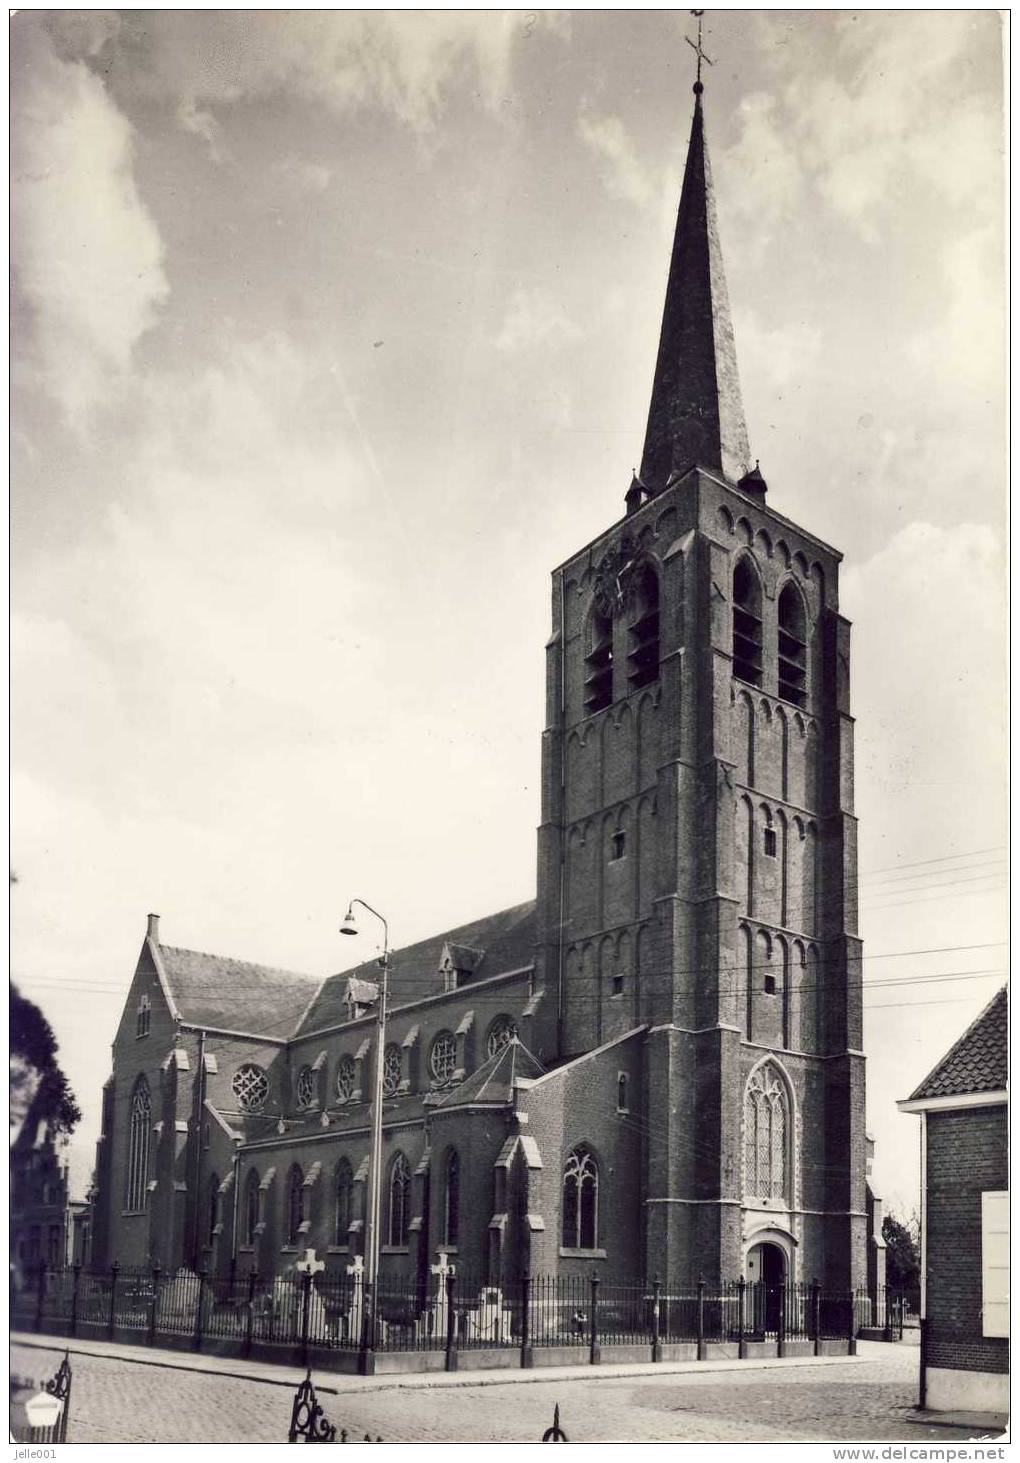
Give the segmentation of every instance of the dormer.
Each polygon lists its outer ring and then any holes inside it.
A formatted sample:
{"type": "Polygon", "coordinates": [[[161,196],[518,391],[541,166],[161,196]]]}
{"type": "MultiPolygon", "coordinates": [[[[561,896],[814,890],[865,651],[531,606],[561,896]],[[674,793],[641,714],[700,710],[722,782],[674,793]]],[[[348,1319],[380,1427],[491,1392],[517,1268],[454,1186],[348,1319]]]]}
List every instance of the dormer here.
{"type": "Polygon", "coordinates": [[[469,982],[473,979],[484,957],[484,951],[451,942],[445,942],[439,966],[439,972],[443,982],[443,991],[452,991],[469,982]]]}

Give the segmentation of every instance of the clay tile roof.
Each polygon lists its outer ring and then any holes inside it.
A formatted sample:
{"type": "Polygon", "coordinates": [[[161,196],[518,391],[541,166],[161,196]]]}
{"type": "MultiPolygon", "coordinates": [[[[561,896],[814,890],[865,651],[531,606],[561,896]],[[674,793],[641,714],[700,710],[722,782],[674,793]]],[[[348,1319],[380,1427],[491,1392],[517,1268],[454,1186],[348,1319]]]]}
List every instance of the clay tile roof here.
{"type": "MultiPolygon", "coordinates": [[[[445,947],[462,946],[480,954],[470,974],[477,980],[529,967],[533,963],[535,939],[535,903],[531,901],[482,918],[390,953],[390,1005],[396,1007],[443,991],[440,964],[445,947]]],[[[378,959],[374,957],[353,968],[327,978],[301,1026],[301,1031],[306,1032],[345,1022],[348,1018],[344,997],[349,977],[376,983],[379,974],[378,959]]]]}
{"type": "Polygon", "coordinates": [[[322,982],[316,977],[270,968],[226,957],[161,945],[159,951],[165,974],[181,1017],[185,1022],[282,1038],[290,1036],[322,982]]]}
{"type": "Polygon", "coordinates": [[[1008,1077],[1008,1017],[1007,994],[1004,986],[911,1095],[910,1101],[937,1097],[960,1096],[1006,1090],[1008,1077]]]}

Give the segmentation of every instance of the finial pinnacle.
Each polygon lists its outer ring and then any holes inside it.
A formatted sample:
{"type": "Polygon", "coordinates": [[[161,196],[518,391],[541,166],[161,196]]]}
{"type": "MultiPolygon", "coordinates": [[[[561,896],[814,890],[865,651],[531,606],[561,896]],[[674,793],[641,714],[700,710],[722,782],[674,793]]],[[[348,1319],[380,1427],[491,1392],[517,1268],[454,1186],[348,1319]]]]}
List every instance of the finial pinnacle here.
{"type": "Polygon", "coordinates": [[[692,10],[691,14],[698,19],[698,33],[696,42],[689,37],[684,38],[696,53],[697,59],[696,79],[693,88],[694,95],[699,98],[704,93],[704,87],[701,78],[701,67],[703,59],[708,65],[714,64],[704,51],[702,45],[702,31],[704,10],[692,10]]]}

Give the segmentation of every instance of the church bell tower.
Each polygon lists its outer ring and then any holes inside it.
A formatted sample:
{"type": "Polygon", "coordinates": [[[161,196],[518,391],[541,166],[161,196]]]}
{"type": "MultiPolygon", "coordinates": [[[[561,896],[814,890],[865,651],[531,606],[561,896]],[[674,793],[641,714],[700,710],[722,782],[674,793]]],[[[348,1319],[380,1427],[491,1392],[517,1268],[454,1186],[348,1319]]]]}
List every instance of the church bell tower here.
{"type": "Polygon", "coordinates": [[[748,445],[705,135],[700,34],[694,112],[669,269],[641,468],[626,494],[624,516],[554,571],[538,871],[538,977],[556,1017],[558,1055],[565,1060],[643,1027],[645,1052],[641,1123],[635,1126],[635,1162],[643,1173],[645,1273],[774,1277],[854,1286],[865,1279],[865,1123],[853,785],[853,726],[849,705],[849,624],[838,612],[839,552],[776,512],[748,445]]]}

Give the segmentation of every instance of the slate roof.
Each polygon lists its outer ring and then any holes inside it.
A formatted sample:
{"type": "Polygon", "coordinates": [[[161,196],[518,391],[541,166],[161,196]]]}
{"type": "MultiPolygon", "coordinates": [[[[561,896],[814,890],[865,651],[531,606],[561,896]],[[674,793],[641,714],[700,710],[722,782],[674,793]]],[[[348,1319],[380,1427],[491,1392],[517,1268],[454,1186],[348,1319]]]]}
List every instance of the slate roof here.
{"type": "Polygon", "coordinates": [[[290,1036],[322,983],[320,978],[262,966],[239,960],[160,944],[158,948],[165,975],[182,1020],[189,1023],[282,1038],[290,1036]]]}
{"type": "MultiPolygon", "coordinates": [[[[530,901],[442,933],[390,953],[390,1003],[395,1006],[443,992],[439,969],[446,944],[465,946],[482,953],[472,972],[474,981],[528,967],[533,963],[535,939],[535,902],[530,901]]],[[[344,998],[348,977],[376,983],[379,973],[377,956],[357,966],[327,978],[300,1028],[302,1033],[341,1023],[348,1019],[344,998]]]]}
{"type": "Polygon", "coordinates": [[[1006,1090],[1008,1077],[1008,1016],[1007,993],[1004,986],[911,1095],[910,1101],[939,1097],[960,1096],[1006,1090]]]}
{"type": "Polygon", "coordinates": [[[535,1078],[544,1075],[545,1069],[524,1045],[516,1038],[504,1046],[478,1068],[438,1105],[437,1110],[481,1103],[503,1106],[511,1101],[515,1077],[535,1078]]]}

